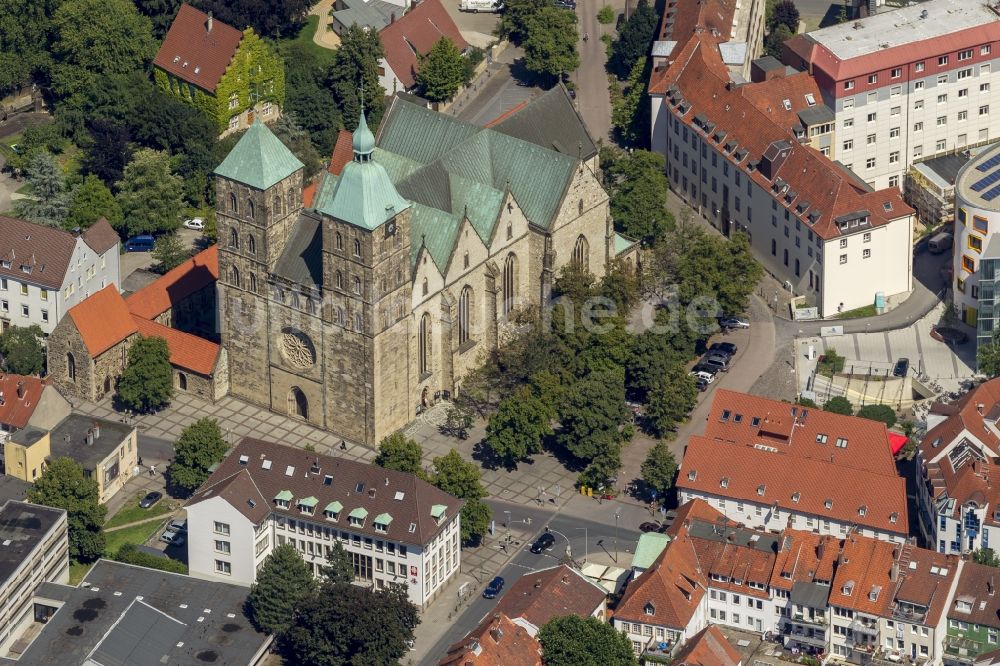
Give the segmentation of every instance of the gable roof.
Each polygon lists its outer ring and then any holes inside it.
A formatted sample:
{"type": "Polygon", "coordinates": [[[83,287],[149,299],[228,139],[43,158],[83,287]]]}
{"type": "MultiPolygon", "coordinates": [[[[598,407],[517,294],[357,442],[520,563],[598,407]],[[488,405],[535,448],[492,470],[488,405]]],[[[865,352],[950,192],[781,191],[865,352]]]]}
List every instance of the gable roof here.
{"type": "Polygon", "coordinates": [[[0,423],[15,429],[26,428],[47,384],[39,377],[12,374],[0,374],[0,423]],[[20,388],[21,395],[17,394],[20,388]]]}
{"type": "Polygon", "coordinates": [[[583,160],[587,160],[597,155],[598,149],[583,121],[571,124],[565,121],[568,116],[579,114],[564,85],[561,83],[521,106],[517,107],[500,119],[489,124],[489,128],[501,133],[533,143],[544,148],[556,150],[563,154],[578,157],[583,160]]]}
{"type": "Polygon", "coordinates": [[[542,666],[540,643],[526,628],[499,610],[487,615],[480,624],[464,638],[449,647],[447,654],[438,661],[438,666],[542,666]]]}
{"type": "Polygon", "coordinates": [[[120,242],[120,238],[105,218],[101,217],[92,225],[83,231],[81,235],[84,241],[93,251],[99,255],[103,254],[115,246],[120,242]]]}
{"type": "Polygon", "coordinates": [[[556,616],[577,615],[585,618],[591,616],[605,601],[607,592],[576,570],[564,564],[524,575],[505,593],[496,608],[512,618],[522,618],[539,628],[556,616]]]}
{"type": "Polygon", "coordinates": [[[327,520],[332,526],[339,523],[324,517],[324,510],[331,503],[338,502],[342,505],[339,520],[345,523],[350,512],[361,509],[371,516],[387,513],[393,518],[385,531],[376,531],[371,520],[351,528],[370,536],[423,546],[440,533],[460,511],[463,502],[413,475],[338,457],[313,453],[299,448],[251,438],[243,438],[193,496],[187,506],[192,506],[220,494],[249,520],[256,524],[270,513],[289,516],[302,516],[296,502],[309,498],[316,498],[314,520],[327,520]],[[234,487],[232,477],[242,471],[253,483],[254,492],[263,496],[267,502],[261,503],[245,481],[234,487]],[[445,519],[438,523],[431,515],[433,505],[445,506],[445,519]],[[291,494],[288,508],[278,507],[273,499],[281,493],[291,494]],[[217,486],[225,480],[228,491],[224,493],[217,486]]]}
{"type": "Polygon", "coordinates": [[[675,657],[673,663],[679,666],[738,666],[741,662],[741,655],[727,640],[720,629],[714,624],[708,626],[689,639],[675,657]]]}
{"type": "Polygon", "coordinates": [[[379,36],[385,51],[385,58],[392,70],[408,91],[415,85],[415,75],[419,67],[419,56],[426,56],[435,44],[442,38],[449,38],[461,52],[469,47],[455,23],[439,0],[425,0],[415,6],[406,14],[381,30],[379,36]]]}
{"type": "Polygon", "coordinates": [[[38,224],[15,218],[0,216],[0,259],[5,263],[0,263],[0,276],[9,277],[22,281],[26,280],[53,289],[61,288],[76,245],[76,238],[73,234],[56,228],[38,224]]]}
{"type": "Polygon", "coordinates": [[[241,31],[216,19],[210,19],[208,15],[185,3],[180,8],[153,62],[155,66],[210,93],[214,93],[219,82],[232,61],[242,39],[241,31]]]}
{"type": "Polygon", "coordinates": [[[95,358],[110,348],[137,332],[136,324],[124,300],[114,284],[108,286],[92,295],[70,309],[68,313],[79,333],[91,357],[95,358]]]}
{"type": "Polygon", "coordinates": [[[258,117],[219,166],[215,170],[213,174],[248,185],[259,190],[265,190],[304,167],[298,159],[266,126],[258,117]]]}
{"type": "Polygon", "coordinates": [[[132,313],[146,319],[153,319],[191,295],[214,284],[218,279],[218,245],[212,245],[160,277],[150,284],[126,297],[125,301],[132,313]]]}
{"type": "Polygon", "coordinates": [[[353,159],[352,141],[353,137],[352,132],[345,129],[341,129],[338,134],[327,170],[334,175],[340,175],[345,165],[353,159]]]}
{"type": "Polygon", "coordinates": [[[970,560],[965,562],[958,579],[951,608],[946,612],[949,618],[1000,629],[1000,597],[997,593],[997,585],[1000,581],[1000,570],[970,560]],[[967,605],[969,610],[959,610],[959,605],[967,605]]]}
{"type": "Polygon", "coordinates": [[[131,315],[137,332],[145,337],[157,337],[165,340],[169,350],[169,360],[171,365],[206,376],[213,374],[220,350],[220,345],[203,338],[163,325],[155,321],[145,319],[139,316],[131,315]]]}
{"type": "Polygon", "coordinates": [[[313,213],[302,213],[291,231],[273,270],[274,275],[301,285],[319,286],[323,285],[322,264],[322,223],[313,213]]]}

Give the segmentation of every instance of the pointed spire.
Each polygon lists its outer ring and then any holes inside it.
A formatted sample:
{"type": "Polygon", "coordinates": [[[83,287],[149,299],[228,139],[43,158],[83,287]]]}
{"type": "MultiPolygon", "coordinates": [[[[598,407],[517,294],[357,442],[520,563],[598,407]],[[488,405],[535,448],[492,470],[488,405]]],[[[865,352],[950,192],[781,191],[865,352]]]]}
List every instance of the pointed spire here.
{"type": "Polygon", "coordinates": [[[369,161],[375,146],[375,138],[368,126],[364,112],[363,107],[360,116],[358,126],[352,137],[352,145],[355,161],[369,161]]]}

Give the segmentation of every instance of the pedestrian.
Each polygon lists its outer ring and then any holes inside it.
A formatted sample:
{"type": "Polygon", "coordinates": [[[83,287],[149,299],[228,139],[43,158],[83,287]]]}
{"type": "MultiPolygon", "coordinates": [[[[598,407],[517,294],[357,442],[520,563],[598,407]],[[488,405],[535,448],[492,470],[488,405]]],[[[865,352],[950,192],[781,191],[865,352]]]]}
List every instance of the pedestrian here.
{"type": "Polygon", "coordinates": [[[139,456],[138,459],[138,464],[140,467],[143,466],[143,461],[141,456],[139,456]]]}

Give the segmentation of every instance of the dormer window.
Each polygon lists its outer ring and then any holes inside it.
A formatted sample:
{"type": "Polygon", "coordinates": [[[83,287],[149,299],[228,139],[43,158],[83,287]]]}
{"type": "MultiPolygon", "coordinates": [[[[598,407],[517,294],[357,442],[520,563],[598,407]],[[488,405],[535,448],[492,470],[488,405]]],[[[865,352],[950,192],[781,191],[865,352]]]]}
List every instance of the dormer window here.
{"type": "Polygon", "coordinates": [[[312,515],[318,502],[317,497],[312,497],[305,498],[299,501],[298,506],[300,512],[306,515],[312,515]]]}
{"type": "Polygon", "coordinates": [[[691,470],[690,472],[689,470],[687,477],[689,481],[693,481],[696,479],[697,475],[697,471],[695,470],[691,470]]]}
{"type": "Polygon", "coordinates": [[[341,512],[344,506],[338,501],[334,501],[327,505],[324,510],[324,514],[327,519],[334,521],[338,521],[341,512]]]}
{"type": "Polygon", "coordinates": [[[842,594],[846,596],[851,596],[853,592],[854,584],[856,583],[852,580],[845,583],[842,588],[842,594]]]}
{"type": "Polygon", "coordinates": [[[368,514],[367,510],[361,507],[357,507],[349,513],[349,524],[356,527],[363,527],[368,514]]]}
{"type": "Polygon", "coordinates": [[[762,484],[757,487],[757,494],[758,496],[762,496],[764,495],[766,490],[766,484],[762,484]]]}
{"type": "Polygon", "coordinates": [[[644,614],[651,616],[655,615],[655,606],[651,602],[647,602],[647,603],[644,607],[644,614]]]}
{"type": "Polygon", "coordinates": [[[829,498],[824,501],[824,505],[827,510],[828,510],[832,509],[833,503],[832,499],[829,498]]]}
{"type": "Polygon", "coordinates": [[[432,506],[431,511],[432,518],[436,521],[437,525],[441,523],[445,516],[447,508],[446,505],[436,504],[432,506]]]}
{"type": "Polygon", "coordinates": [[[897,523],[898,517],[898,513],[896,512],[892,512],[889,517],[890,523],[894,524],[897,523]]]}
{"type": "Polygon", "coordinates": [[[274,501],[276,507],[285,509],[289,508],[291,499],[293,498],[292,492],[287,490],[283,490],[275,496],[274,501]]]}
{"type": "Polygon", "coordinates": [[[392,521],[392,516],[387,513],[382,513],[375,518],[373,522],[376,532],[385,533],[392,521]]]}
{"type": "Polygon", "coordinates": [[[720,479],[720,487],[723,488],[728,488],[729,484],[729,480],[728,477],[724,477],[720,479]]]}
{"type": "Polygon", "coordinates": [[[880,586],[873,586],[869,593],[868,597],[870,601],[877,601],[881,590],[880,586]]]}
{"type": "Polygon", "coordinates": [[[798,503],[802,495],[798,492],[794,492],[791,498],[793,502],[798,503]]]}
{"type": "Polygon", "coordinates": [[[867,513],[867,506],[863,505],[859,507],[858,511],[858,515],[861,517],[865,517],[867,513]]]}

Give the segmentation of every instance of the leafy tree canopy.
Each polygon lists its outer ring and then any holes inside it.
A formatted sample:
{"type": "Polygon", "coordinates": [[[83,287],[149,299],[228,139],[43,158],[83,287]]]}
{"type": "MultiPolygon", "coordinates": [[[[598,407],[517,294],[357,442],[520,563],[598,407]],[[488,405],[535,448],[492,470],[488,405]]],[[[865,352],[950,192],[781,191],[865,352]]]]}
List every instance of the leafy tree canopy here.
{"type": "Polygon", "coordinates": [[[169,156],[165,153],[143,148],[135,153],[132,160],[125,168],[122,179],[118,184],[118,202],[121,207],[124,220],[121,231],[127,236],[143,233],[163,232],[176,230],[180,225],[179,213],[183,207],[181,179],[172,173],[169,156]]]}
{"type": "Polygon", "coordinates": [[[521,45],[527,38],[530,31],[529,25],[540,11],[551,4],[545,0],[508,0],[505,4],[504,11],[501,15],[497,28],[497,34],[502,37],[506,37],[516,44],[521,45]]]}
{"type": "Polygon", "coordinates": [[[609,5],[603,5],[597,13],[597,21],[603,25],[609,25],[615,21],[616,12],[615,12],[614,8],[609,5]]]}
{"type": "Polygon", "coordinates": [[[185,492],[192,493],[209,477],[208,469],[223,459],[228,448],[218,424],[214,419],[202,418],[185,428],[175,446],[175,457],[168,470],[168,475],[171,485],[185,492]]]}
{"type": "Polygon", "coordinates": [[[422,459],[423,453],[422,448],[418,443],[404,435],[400,430],[383,439],[379,446],[378,453],[373,462],[380,467],[420,475],[422,471],[422,459]]]}
{"type": "Polygon", "coordinates": [[[835,396],[827,401],[822,407],[824,411],[845,415],[849,416],[853,414],[853,406],[848,399],[842,396],[835,396]]]}
{"type": "Polygon", "coordinates": [[[628,637],[611,626],[593,617],[584,618],[574,615],[554,617],[541,627],[538,633],[538,639],[542,647],[542,658],[545,666],[635,666],[637,662],[628,637]]]}
{"type": "Polygon", "coordinates": [[[783,25],[787,27],[792,35],[797,32],[800,18],[800,13],[793,0],[780,0],[774,4],[771,14],[769,26],[772,30],[776,29],[778,25],[783,25]]]}
{"type": "Polygon", "coordinates": [[[524,56],[523,63],[526,70],[536,76],[543,78],[552,79],[571,72],[579,66],[577,19],[575,12],[552,6],[546,6],[537,11],[529,20],[527,37],[523,40],[524,56]]]}
{"type": "Polygon", "coordinates": [[[182,0],[133,0],[139,12],[150,19],[154,36],[157,41],[161,41],[165,36],[178,11],[182,0]]]}
{"type": "Polygon", "coordinates": [[[765,54],[770,55],[776,58],[780,58],[782,54],[782,44],[794,35],[784,23],[779,23],[768,35],[764,41],[765,54]]]}
{"type": "Polygon", "coordinates": [[[323,566],[322,571],[325,581],[329,584],[345,583],[350,584],[354,579],[354,567],[351,555],[337,541],[330,550],[327,558],[326,565],[323,566]]]}
{"type": "Polygon", "coordinates": [[[212,11],[216,18],[240,30],[248,26],[253,28],[258,34],[276,38],[290,38],[296,36],[305,22],[309,10],[312,4],[309,0],[198,0],[197,5],[204,12],[212,11]]]}
{"type": "Polygon", "coordinates": [[[4,369],[8,372],[23,375],[41,375],[45,368],[45,353],[43,345],[44,334],[38,324],[26,327],[11,326],[0,335],[0,356],[2,356],[4,369]]]}
{"type": "Polygon", "coordinates": [[[74,188],[71,194],[68,210],[63,226],[68,229],[80,228],[85,229],[89,227],[102,217],[106,218],[114,227],[120,227],[122,220],[122,214],[121,209],[111,192],[96,175],[91,174],[86,176],[81,184],[74,188]]]}
{"type": "Polygon", "coordinates": [[[493,455],[502,461],[509,468],[515,467],[518,461],[526,459],[533,454],[541,452],[543,439],[552,434],[551,422],[554,416],[550,408],[535,396],[529,388],[524,388],[500,403],[497,410],[490,418],[486,431],[485,445],[493,455]]]}
{"type": "Polygon", "coordinates": [[[664,373],[649,392],[645,416],[645,421],[650,432],[659,437],[664,437],[674,430],[676,426],[685,420],[697,402],[697,390],[694,377],[687,373],[683,365],[673,363],[664,373]]]}
{"type": "Polygon", "coordinates": [[[868,419],[885,422],[886,426],[891,428],[896,423],[896,415],[894,410],[887,405],[867,405],[860,408],[857,413],[857,416],[868,419]]]}
{"type": "Polygon", "coordinates": [[[433,102],[441,102],[451,99],[457,91],[466,81],[466,69],[463,56],[452,40],[446,37],[442,37],[434,45],[428,54],[420,58],[419,68],[416,75],[416,81],[423,97],[433,102]]]}
{"type": "Polygon", "coordinates": [[[472,499],[466,501],[461,511],[461,532],[460,537],[463,543],[474,545],[480,543],[483,535],[487,532],[492,515],[492,511],[488,505],[480,499],[472,499]]]}
{"type": "MultiPolygon", "coordinates": [[[[623,145],[641,147],[648,145],[650,132],[649,105],[646,98],[646,91],[649,74],[648,59],[643,56],[636,60],[630,72],[624,93],[613,100],[612,123],[623,145]]],[[[617,83],[612,84],[617,90],[617,83]]]]}
{"type": "Polygon", "coordinates": [[[303,599],[314,592],[317,584],[311,566],[306,564],[297,550],[290,544],[286,543],[278,546],[266,557],[257,572],[256,579],[250,590],[247,600],[250,618],[259,629],[279,637],[283,635],[292,624],[295,606],[303,599]]]}
{"type": "Polygon", "coordinates": [[[978,372],[992,378],[1000,376],[1000,328],[993,332],[991,340],[989,344],[981,344],[977,350],[977,366],[978,372]]]}
{"type": "Polygon", "coordinates": [[[585,461],[593,460],[603,451],[619,445],[623,440],[622,427],[630,415],[625,401],[624,374],[620,371],[609,370],[591,375],[577,381],[567,393],[560,415],[562,426],[558,438],[563,447],[578,459],[585,461]]]}
{"type": "Polygon", "coordinates": [[[461,499],[480,499],[486,497],[487,493],[480,480],[481,474],[479,468],[475,463],[466,460],[453,448],[448,454],[433,459],[434,474],[432,478],[433,484],[443,491],[461,499]]]}
{"type": "Polygon", "coordinates": [[[69,555],[75,562],[90,562],[102,556],[105,545],[105,537],[102,531],[107,509],[99,501],[99,491],[97,481],[85,476],[82,467],[69,457],[61,457],[50,461],[39,477],[28,491],[27,498],[29,502],[67,510],[68,515],[69,555]]]}
{"type": "Polygon", "coordinates": [[[613,159],[609,159],[605,170],[606,182],[609,188],[611,213],[617,229],[627,236],[641,241],[645,246],[652,246],[668,231],[674,227],[673,217],[666,209],[668,184],[664,157],[658,153],[642,150],[636,150],[629,154],[618,152],[613,159]]]}
{"type": "Polygon", "coordinates": [[[310,136],[315,146],[324,152],[329,151],[336,141],[338,131],[343,125],[339,106],[331,88],[327,85],[328,71],[333,55],[329,58],[323,58],[313,49],[296,41],[280,43],[280,50],[285,66],[285,104],[282,112],[293,114],[299,124],[310,136]]]}
{"type": "Polygon", "coordinates": [[[640,0],[627,22],[622,27],[617,40],[612,44],[610,56],[608,62],[608,69],[617,75],[619,79],[626,79],[639,59],[648,54],[658,25],[658,18],[656,12],[647,0],[640,0]]]}
{"type": "Polygon", "coordinates": [[[51,33],[51,16],[59,4],[59,0],[6,0],[0,4],[0,98],[28,82],[33,74],[46,72],[51,64],[48,49],[51,33]]]}
{"type": "Polygon", "coordinates": [[[304,166],[305,178],[309,179],[322,169],[322,159],[311,139],[308,132],[303,129],[298,123],[298,119],[294,114],[286,112],[269,127],[275,135],[299,160],[304,166]]]}
{"type": "Polygon", "coordinates": [[[998,558],[994,550],[990,548],[984,548],[972,551],[973,561],[979,564],[992,567],[1000,567],[1000,558],[998,558]]]}
{"type": "Polygon", "coordinates": [[[650,450],[641,467],[642,478],[651,489],[655,491],[659,497],[663,497],[673,486],[677,470],[677,462],[665,441],[658,441],[650,450]]]}
{"type": "Polygon", "coordinates": [[[166,342],[163,338],[139,336],[128,351],[128,360],[118,384],[117,396],[123,407],[139,413],[147,413],[161,409],[169,403],[173,391],[172,368],[169,362],[169,350],[166,342]]]}
{"type": "Polygon", "coordinates": [[[60,227],[64,224],[68,211],[70,196],[66,188],[64,174],[51,154],[41,149],[33,154],[26,172],[26,179],[31,188],[31,197],[17,200],[14,206],[15,212],[19,217],[48,226],[60,227]]]}
{"type": "Polygon", "coordinates": [[[186,246],[177,233],[169,233],[160,236],[156,239],[154,249],[151,257],[157,262],[154,267],[155,272],[163,274],[183,263],[191,256],[191,250],[186,246]]]}
{"type": "Polygon", "coordinates": [[[377,127],[384,112],[384,103],[385,90],[379,85],[378,66],[379,58],[384,57],[384,51],[376,30],[367,31],[356,25],[352,25],[341,37],[341,45],[338,49],[328,74],[328,85],[332,91],[346,128],[352,132],[358,125],[361,110],[360,85],[363,84],[364,96],[364,109],[369,127],[377,127]]]}

